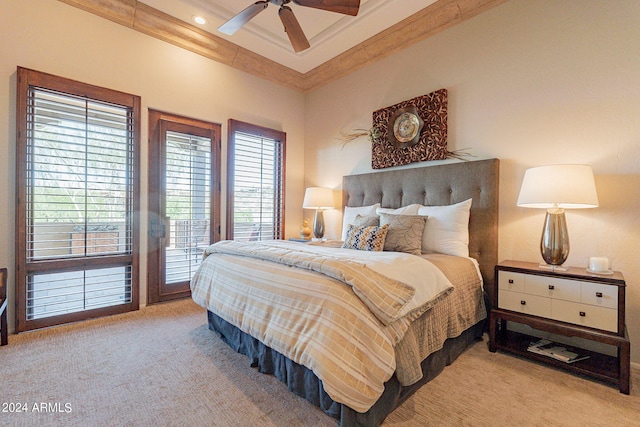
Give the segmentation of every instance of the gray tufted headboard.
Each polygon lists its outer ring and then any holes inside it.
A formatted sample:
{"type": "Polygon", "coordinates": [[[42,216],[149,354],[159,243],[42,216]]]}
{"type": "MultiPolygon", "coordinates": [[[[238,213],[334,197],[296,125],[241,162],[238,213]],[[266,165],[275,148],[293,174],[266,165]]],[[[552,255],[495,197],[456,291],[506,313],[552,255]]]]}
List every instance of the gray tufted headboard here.
{"type": "Polygon", "coordinates": [[[489,302],[494,300],[494,268],[498,261],[498,197],[499,159],[487,160],[473,161],[406,169],[370,173],[343,177],[343,205],[352,207],[373,205],[380,202],[382,207],[396,208],[416,203],[428,206],[449,205],[473,198],[470,215],[469,231],[470,239],[469,249],[470,256],[478,260],[489,302]]]}

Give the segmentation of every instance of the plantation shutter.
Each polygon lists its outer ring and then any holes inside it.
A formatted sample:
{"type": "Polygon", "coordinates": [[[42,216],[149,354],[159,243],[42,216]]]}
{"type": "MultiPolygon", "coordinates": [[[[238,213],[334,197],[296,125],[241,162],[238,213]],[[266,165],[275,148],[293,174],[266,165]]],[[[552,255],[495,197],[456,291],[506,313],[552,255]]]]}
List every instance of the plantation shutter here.
{"type": "Polygon", "coordinates": [[[165,282],[170,283],[191,280],[199,265],[204,249],[210,244],[211,194],[211,138],[170,131],[166,131],[166,178],[165,211],[169,221],[169,250],[165,258],[165,282]]]}
{"type": "Polygon", "coordinates": [[[27,173],[28,180],[27,221],[29,225],[27,240],[27,259],[31,261],[49,258],[61,258],[123,253],[130,253],[132,244],[131,221],[131,175],[132,145],[130,140],[131,116],[127,108],[105,104],[37,88],[30,88],[29,103],[32,107],[28,119],[29,127],[27,173]],[[69,227],[60,227],[63,222],[69,227]]]}
{"type": "Polygon", "coordinates": [[[18,265],[23,264],[24,275],[17,278],[20,292],[18,313],[23,314],[21,330],[44,326],[137,308],[137,293],[133,290],[134,274],[134,170],[135,164],[134,111],[132,106],[122,105],[29,84],[27,91],[25,154],[24,166],[18,165],[18,182],[24,177],[24,212],[20,208],[19,242],[18,265]]]}
{"type": "Polygon", "coordinates": [[[284,179],[285,137],[284,133],[230,120],[232,133],[230,150],[232,154],[232,184],[229,191],[230,203],[232,207],[232,239],[242,241],[253,241],[283,239],[284,233],[284,179]]]}

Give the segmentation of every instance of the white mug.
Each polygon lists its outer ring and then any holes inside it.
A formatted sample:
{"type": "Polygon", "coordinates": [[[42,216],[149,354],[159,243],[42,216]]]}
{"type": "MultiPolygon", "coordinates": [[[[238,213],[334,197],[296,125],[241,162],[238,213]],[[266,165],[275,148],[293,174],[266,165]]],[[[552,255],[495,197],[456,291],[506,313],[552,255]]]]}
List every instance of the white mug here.
{"type": "Polygon", "coordinates": [[[609,269],[609,262],[608,258],[604,257],[590,257],[589,260],[589,267],[588,267],[590,271],[599,272],[607,272],[609,269]]]}

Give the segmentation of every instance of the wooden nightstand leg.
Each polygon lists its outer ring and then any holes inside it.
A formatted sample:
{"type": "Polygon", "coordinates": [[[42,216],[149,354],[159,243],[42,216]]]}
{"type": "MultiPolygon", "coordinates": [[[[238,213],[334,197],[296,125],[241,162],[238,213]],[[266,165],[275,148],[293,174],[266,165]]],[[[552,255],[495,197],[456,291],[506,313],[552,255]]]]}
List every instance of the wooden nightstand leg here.
{"type": "MultiPolygon", "coordinates": [[[[629,395],[630,393],[630,343],[627,337],[626,342],[622,343],[618,348],[619,374],[619,386],[620,392],[629,395]]],[[[626,335],[626,327],[625,329],[625,337],[626,335]]]]}
{"type": "Polygon", "coordinates": [[[496,352],[496,330],[497,322],[495,318],[493,311],[490,315],[489,336],[489,351],[492,352],[496,352]]]}

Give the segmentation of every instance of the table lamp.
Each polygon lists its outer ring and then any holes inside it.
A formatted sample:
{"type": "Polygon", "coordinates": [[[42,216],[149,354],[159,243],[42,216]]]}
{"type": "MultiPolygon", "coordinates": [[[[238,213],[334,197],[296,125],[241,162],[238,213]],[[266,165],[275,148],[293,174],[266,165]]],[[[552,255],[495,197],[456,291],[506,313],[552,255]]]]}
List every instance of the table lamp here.
{"type": "Polygon", "coordinates": [[[564,209],[593,208],[598,206],[598,200],[592,168],[587,165],[550,165],[527,169],[525,173],[517,203],[521,207],[547,209],[540,245],[542,257],[546,263],[540,266],[556,270],[566,270],[562,265],[568,257],[570,245],[564,209]]]}
{"type": "Polygon", "coordinates": [[[306,189],[303,204],[303,209],[316,209],[314,220],[314,226],[313,230],[316,238],[321,239],[324,237],[324,227],[325,229],[323,214],[323,209],[330,209],[334,207],[333,190],[329,188],[317,187],[311,187],[306,189]]]}

